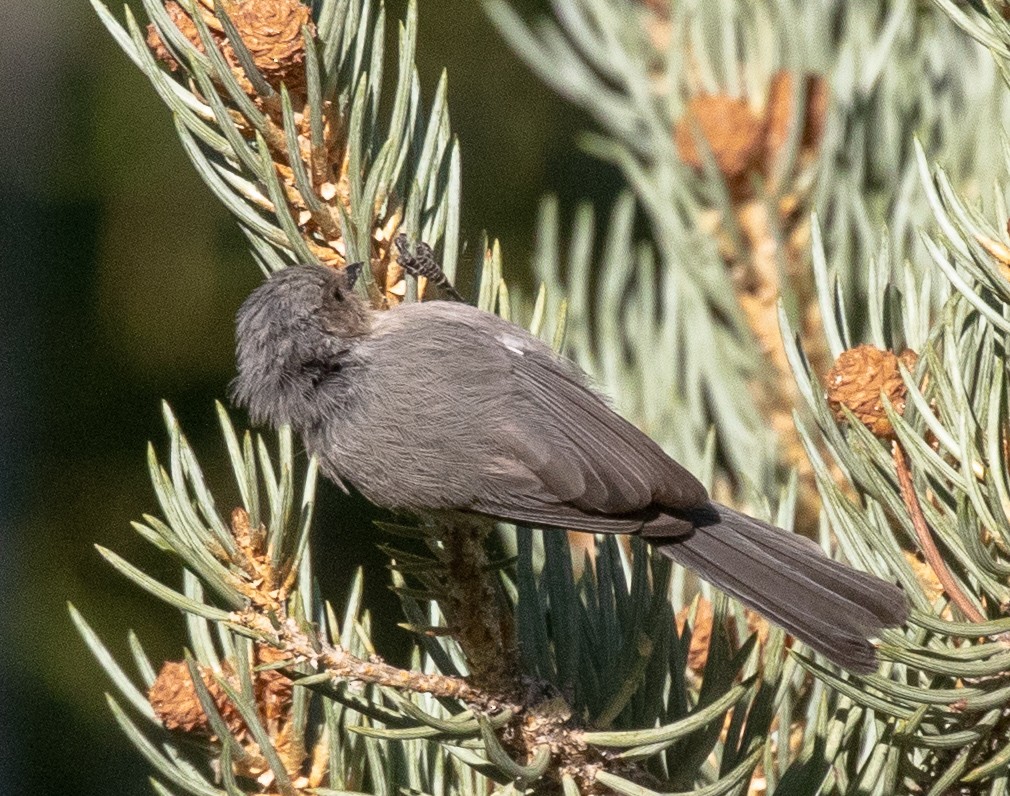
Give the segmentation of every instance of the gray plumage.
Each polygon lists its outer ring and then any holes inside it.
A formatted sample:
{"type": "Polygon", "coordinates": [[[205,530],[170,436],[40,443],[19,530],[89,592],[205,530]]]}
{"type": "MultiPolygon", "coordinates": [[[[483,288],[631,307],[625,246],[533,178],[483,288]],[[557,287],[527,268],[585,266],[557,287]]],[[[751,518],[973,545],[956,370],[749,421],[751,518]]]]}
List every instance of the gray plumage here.
{"type": "Polygon", "coordinates": [[[907,612],[900,588],[828,559],[816,544],[710,501],[704,487],[652,440],[613,411],[588,385],[582,372],[525,331],[496,316],[456,302],[405,304],[385,312],[373,311],[347,286],[342,273],[320,266],[294,266],[272,276],[248,298],[238,313],[236,403],[248,407],[254,423],[291,424],[328,477],[349,482],[374,504],[400,511],[458,510],[541,527],[640,535],[668,556],[766,616],[848,670],[867,672],[877,665],[871,638],[882,628],[903,623],[907,612]]]}

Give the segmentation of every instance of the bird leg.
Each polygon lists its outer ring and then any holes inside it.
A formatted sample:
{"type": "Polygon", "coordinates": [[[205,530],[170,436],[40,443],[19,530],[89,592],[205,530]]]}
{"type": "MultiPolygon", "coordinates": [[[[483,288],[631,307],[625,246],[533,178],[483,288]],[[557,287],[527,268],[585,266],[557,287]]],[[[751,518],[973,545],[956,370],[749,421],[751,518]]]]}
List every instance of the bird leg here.
{"type": "Polygon", "coordinates": [[[421,240],[417,243],[415,252],[411,253],[409,244],[406,234],[400,233],[394,240],[398,253],[398,262],[404,268],[405,272],[415,277],[424,277],[436,285],[452,298],[457,301],[465,301],[445,274],[435,257],[431,246],[421,240]]]}

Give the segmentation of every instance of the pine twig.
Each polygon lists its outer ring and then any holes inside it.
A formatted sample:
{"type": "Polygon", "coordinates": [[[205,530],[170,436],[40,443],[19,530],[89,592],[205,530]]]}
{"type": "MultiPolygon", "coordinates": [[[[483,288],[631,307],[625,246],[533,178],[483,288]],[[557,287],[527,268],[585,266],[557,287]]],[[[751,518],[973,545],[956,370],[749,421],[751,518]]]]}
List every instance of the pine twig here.
{"type": "Polygon", "coordinates": [[[276,626],[265,615],[254,610],[249,610],[235,615],[235,623],[272,640],[281,648],[292,655],[296,662],[311,661],[328,671],[334,679],[347,680],[383,686],[409,692],[424,693],[438,697],[456,699],[485,710],[498,710],[511,706],[503,696],[478,689],[462,678],[438,674],[431,674],[403,669],[389,664],[376,656],[367,660],[356,657],[339,645],[321,644],[302,630],[294,619],[288,618],[276,626]]]}
{"type": "Polygon", "coordinates": [[[521,701],[520,670],[513,615],[505,604],[495,569],[490,562],[484,545],[490,529],[489,523],[450,516],[440,521],[441,544],[436,553],[443,561],[448,573],[443,604],[450,626],[465,655],[473,684],[479,688],[513,696],[514,701],[521,701]]]}
{"type": "Polygon", "coordinates": [[[521,675],[513,617],[501,594],[495,569],[491,564],[484,546],[490,526],[485,522],[450,516],[439,518],[439,543],[437,551],[450,575],[442,605],[471,672],[468,678],[400,669],[375,656],[364,661],[339,645],[322,643],[286,614],[287,600],[274,595],[252,603],[250,607],[233,615],[234,622],[291,655],[293,663],[311,662],[338,680],[360,682],[462,701],[485,715],[508,710],[513,715],[506,726],[496,733],[488,728],[486,742],[497,744],[515,762],[517,778],[535,770],[539,772],[529,783],[539,794],[560,792],[560,775],[570,776],[587,793],[599,792],[596,774],[605,769],[638,781],[648,777],[634,761],[620,761],[587,743],[567,701],[521,675]]]}
{"type": "Polygon", "coordinates": [[[911,519],[920,547],[927,562],[934,572],[951,601],[957,606],[969,621],[978,623],[985,621],[984,617],[964,593],[948,568],[933,538],[918,500],[905,454],[899,441],[893,441],[892,451],[899,482],[900,492],[911,519]]]}
{"type": "MultiPolygon", "coordinates": [[[[277,586],[279,579],[263,548],[265,535],[250,526],[248,514],[242,509],[236,509],[232,515],[232,531],[238,544],[237,549],[244,554],[243,561],[234,561],[243,569],[244,592],[250,606],[233,614],[234,623],[290,654],[297,662],[310,661],[330,672],[334,678],[356,681],[459,700],[486,709],[497,709],[510,701],[504,693],[476,687],[462,678],[407,670],[390,665],[376,656],[364,661],[338,645],[323,643],[316,635],[306,632],[288,612],[288,590],[291,584],[277,586]]],[[[486,566],[486,554],[478,537],[475,546],[461,547],[464,557],[473,555],[475,567],[486,566]]],[[[476,584],[481,578],[464,563],[460,567],[460,574],[476,584]]],[[[478,595],[470,594],[469,599],[478,599],[478,595]]],[[[485,583],[481,595],[488,590],[485,583]]]]}

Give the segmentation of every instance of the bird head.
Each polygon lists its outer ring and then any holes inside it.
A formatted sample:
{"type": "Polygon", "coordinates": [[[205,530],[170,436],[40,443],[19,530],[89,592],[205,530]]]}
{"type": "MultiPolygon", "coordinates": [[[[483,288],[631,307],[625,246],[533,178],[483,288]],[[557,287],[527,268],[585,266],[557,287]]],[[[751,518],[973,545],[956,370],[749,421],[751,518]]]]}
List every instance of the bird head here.
{"type": "Polygon", "coordinates": [[[340,369],[340,361],[355,339],[368,333],[371,326],[371,309],[352,288],[343,272],[322,265],[295,265],[273,274],[246,299],[237,314],[236,350],[238,375],[230,389],[235,404],[248,408],[254,422],[266,422],[275,427],[284,423],[300,426],[313,416],[317,388],[321,380],[340,369]]]}

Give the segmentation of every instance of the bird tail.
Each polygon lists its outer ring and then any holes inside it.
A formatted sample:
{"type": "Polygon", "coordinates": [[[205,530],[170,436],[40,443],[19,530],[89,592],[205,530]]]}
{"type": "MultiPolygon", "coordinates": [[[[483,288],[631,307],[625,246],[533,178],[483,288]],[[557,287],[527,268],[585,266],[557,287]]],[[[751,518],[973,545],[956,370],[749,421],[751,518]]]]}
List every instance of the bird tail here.
{"type": "Polygon", "coordinates": [[[687,517],[695,526],[693,534],[673,539],[648,539],[663,554],[690,569],[720,589],[771,620],[820,653],[847,670],[866,673],[874,671],[877,665],[875,649],[869,640],[883,628],[902,624],[908,618],[904,592],[897,586],[829,559],[817,544],[807,538],[789,533],[714,502],[687,517]]]}

